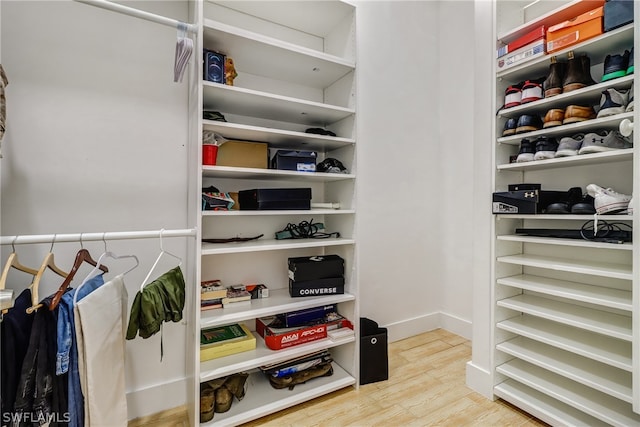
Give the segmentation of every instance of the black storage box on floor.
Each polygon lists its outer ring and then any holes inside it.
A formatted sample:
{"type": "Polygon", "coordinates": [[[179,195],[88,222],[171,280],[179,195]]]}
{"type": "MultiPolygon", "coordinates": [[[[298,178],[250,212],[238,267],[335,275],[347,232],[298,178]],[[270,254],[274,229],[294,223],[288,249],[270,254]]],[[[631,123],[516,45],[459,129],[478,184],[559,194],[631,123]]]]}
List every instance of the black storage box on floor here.
{"type": "Polygon", "coordinates": [[[344,294],[344,286],[345,282],[344,277],[331,277],[333,278],[328,278],[303,281],[297,281],[289,280],[289,293],[291,297],[301,297],[340,294],[344,294]]]}
{"type": "Polygon", "coordinates": [[[337,255],[319,255],[317,256],[288,258],[289,279],[298,282],[320,279],[342,277],[344,276],[344,259],[337,255]]]}
{"type": "Polygon", "coordinates": [[[304,172],[315,172],[316,170],[317,152],[312,151],[277,150],[272,159],[271,166],[272,169],[297,171],[304,172]]]}
{"type": "Polygon", "coordinates": [[[634,18],[634,0],[607,0],[604,5],[604,11],[603,28],[605,32],[610,31],[614,29],[633,22],[634,18]]]}
{"type": "Polygon", "coordinates": [[[388,364],[388,344],[387,329],[379,327],[375,321],[367,318],[360,318],[360,375],[359,384],[362,385],[387,380],[389,371],[388,364]]]}
{"type": "Polygon", "coordinates": [[[238,192],[240,210],[310,210],[311,197],[311,188],[270,188],[266,189],[262,189],[242,190],[238,192]]]}

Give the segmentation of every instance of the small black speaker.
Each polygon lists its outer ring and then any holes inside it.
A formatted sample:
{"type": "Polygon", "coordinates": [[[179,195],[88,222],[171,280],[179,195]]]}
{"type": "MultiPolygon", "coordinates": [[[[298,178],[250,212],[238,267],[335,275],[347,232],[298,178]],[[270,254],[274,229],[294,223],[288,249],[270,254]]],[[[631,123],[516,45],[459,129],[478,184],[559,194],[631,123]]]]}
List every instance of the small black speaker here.
{"type": "Polygon", "coordinates": [[[204,61],[204,74],[203,78],[204,80],[216,83],[224,84],[224,71],[225,55],[221,54],[217,52],[211,51],[205,49],[203,61],[204,61]]]}

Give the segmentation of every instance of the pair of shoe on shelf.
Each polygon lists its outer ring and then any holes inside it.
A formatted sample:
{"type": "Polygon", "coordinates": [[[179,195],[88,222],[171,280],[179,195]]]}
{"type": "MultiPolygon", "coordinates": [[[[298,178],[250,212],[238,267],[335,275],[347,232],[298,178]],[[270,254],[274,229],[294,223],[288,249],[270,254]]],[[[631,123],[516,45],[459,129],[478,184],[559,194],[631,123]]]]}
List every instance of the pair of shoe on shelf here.
{"type": "Polygon", "coordinates": [[[547,214],[593,214],[597,212],[594,206],[594,198],[589,194],[583,194],[581,187],[572,187],[567,192],[566,200],[557,201],[546,206],[543,212],[547,214]]]}
{"type": "Polygon", "coordinates": [[[608,88],[602,92],[599,111],[596,118],[600,118],[633,111],[634,109],[634,99],[633,95],[634,91],[634,84],[632,84],[631,88],[627,90],[623,90],[619,91],[614,88],[608,88]]]}
{"type": "Polygon", "coordinates": [[[608,55],[605,58],[602,82],[632,74],[634,71],[634,50],[632,47],[631,51],[627,50],[622,54],[608,55]]]}
{"type": "Polygon", "coordinates": [[[247,380],[249,373],[237,373],[226,377],[219,378],[205,382],[200,384],[200,423],[212,420],[214,416],[214,412],[221,413],[227,412],[231,407],[234,395],[239,401],[244,398],[246,391],[247,380]]]}
{"type": "Polygon", "coordinates": [[[594,199],[594,208],[598,214],[605,214],[626,213],[631,214],[633,213],[632,206],[632,196],[616,192],[610,188],[604,188],[596,184],[590,184],[586,187],[588,195],[594,199]]]}
{"type": "Polygon", "coordinates": [[[505,91],[504,108],[510,108],[519,105],[535,101],[543,98],[542,84],[545,78],[544,76],[537,79],[527,80],[509,86],[505,91]]]}
{"type": "Polygon", "coordinates": [[[568,52],[568,62],[558,62],[557,56],[552,56],[550,59],[551,64],[549,74],[543,82],[544,97],[546,98],[579,89],[597,83],[591,78],[590,67],[590,58],[585,54],[575,58],[574,51],[568,52]]]}
{"type": "Polygon", "coordinates": [[[610,131],[602,130],[594,133],[580,134],[561,138],[560,143],[554,137],[540,136],[536,139],[532,140],[525,138],[521,140],[519,152],[516,161],[518,163],[579,155],[596,153],[621,149],[632,148],[633,146],[630,137],[625,137],[617,131],[610,131]]]}
{"type": "Polygon", "coordinates": [[[596,113],[593,107],[589,106],[570,105],[563,109],[551,109],[545,114],[543,128],[547,128],[584,121],[596,118],[596,113]]]}

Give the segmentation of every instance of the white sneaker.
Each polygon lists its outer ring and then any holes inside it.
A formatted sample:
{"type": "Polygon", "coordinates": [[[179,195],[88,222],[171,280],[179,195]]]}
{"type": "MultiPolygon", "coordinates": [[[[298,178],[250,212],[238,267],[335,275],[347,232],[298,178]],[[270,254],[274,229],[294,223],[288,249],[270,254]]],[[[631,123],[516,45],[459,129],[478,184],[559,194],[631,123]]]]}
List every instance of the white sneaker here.
{"type": "Polygon", "coordinates": [[[589,195],[594,198],[594,206],[598,214],[614,213],[628,209],[630,200],[631,200],[632,196],[618,193],[609,188],[603,188],[595,184],[589,184],[586,188],[589,195]]]}
{"type": "Polygon", "coordinates": [[[633,207],[633,196],[632,196],[629,202],[627,212],[628,215],[633,215],[634,210],[633,207]]]}

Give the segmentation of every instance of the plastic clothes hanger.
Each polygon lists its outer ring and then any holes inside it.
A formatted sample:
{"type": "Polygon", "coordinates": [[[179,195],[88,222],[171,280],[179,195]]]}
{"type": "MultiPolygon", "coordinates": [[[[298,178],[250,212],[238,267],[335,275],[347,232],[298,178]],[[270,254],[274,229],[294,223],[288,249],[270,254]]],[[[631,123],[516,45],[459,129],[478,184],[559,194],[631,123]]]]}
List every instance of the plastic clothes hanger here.
{"type": "Polygon", "coordinates": [[[103,238],[106,233],[102,235],[105,248],[105,252],[98,258],[97,264],[88,274],[77,288],[74,294],[73,303],[75,306],[79,292],[82,287],[86,283],[92,278],[101,270],[100,266],[103,259],[107,257],[111,258],[115,260],[122,259],[131,258],[135,260],[135,265],[123,273],[121,275],[125,275],[139,266],[139,261],[136,255],[122,255],[120,256],[112,252],[107,250],[106,240],[103,238]]]}
{"type": "Polygon", "coordinates": [[[163,244],[162,235],[165,230],[164,228],[160,230],[159,239],[160,237],[160,247],[161,251],[141,285],[140,290],[141,291],[143,290],[152,273],[159,262],[163,255],[168,255],[180,261],[178,265],[179,267],[182,263],[182,258],[165,250],[163,244]]]}
{"type": "Polygon", "coordinates": [[[106,266],[102,265],[94,260],[88,250],[83,247],[82,236],[81,233],[80,238],[81,249],[77,252],[74,263],[71,270],[52,298],[51,305],[50,303],[49,308],[52,312],[56,308],[78,270],[84,262],[96,267],[106,273],[110,271],[106,266]]]}
{"type": "Polygon", "coordinates": [[[0,289],[6,289],[6,282],[8,275],[9,271],[13,268],[31,275],[35,276],[39,271],[25,266],[21,264],[18,260],[18,256],[15,250],[15,242],[18,236],[16,236],[12,242],[12,252],[9,256],[0,277],[0,289]]]}
{"type": "Polygon", "coordinates": [[[69,275],[68,274],[55,265],[53,250],[56,235],[54,235],[49,253],[45,257],[30,287],[32,295],[32,306],[27,309],[27,313],[31,313],[41,307],[43,305],[38,303],[39,299],[38,292],[40,281],[45,271],[48,269],[65,278],[69,275]]]}

